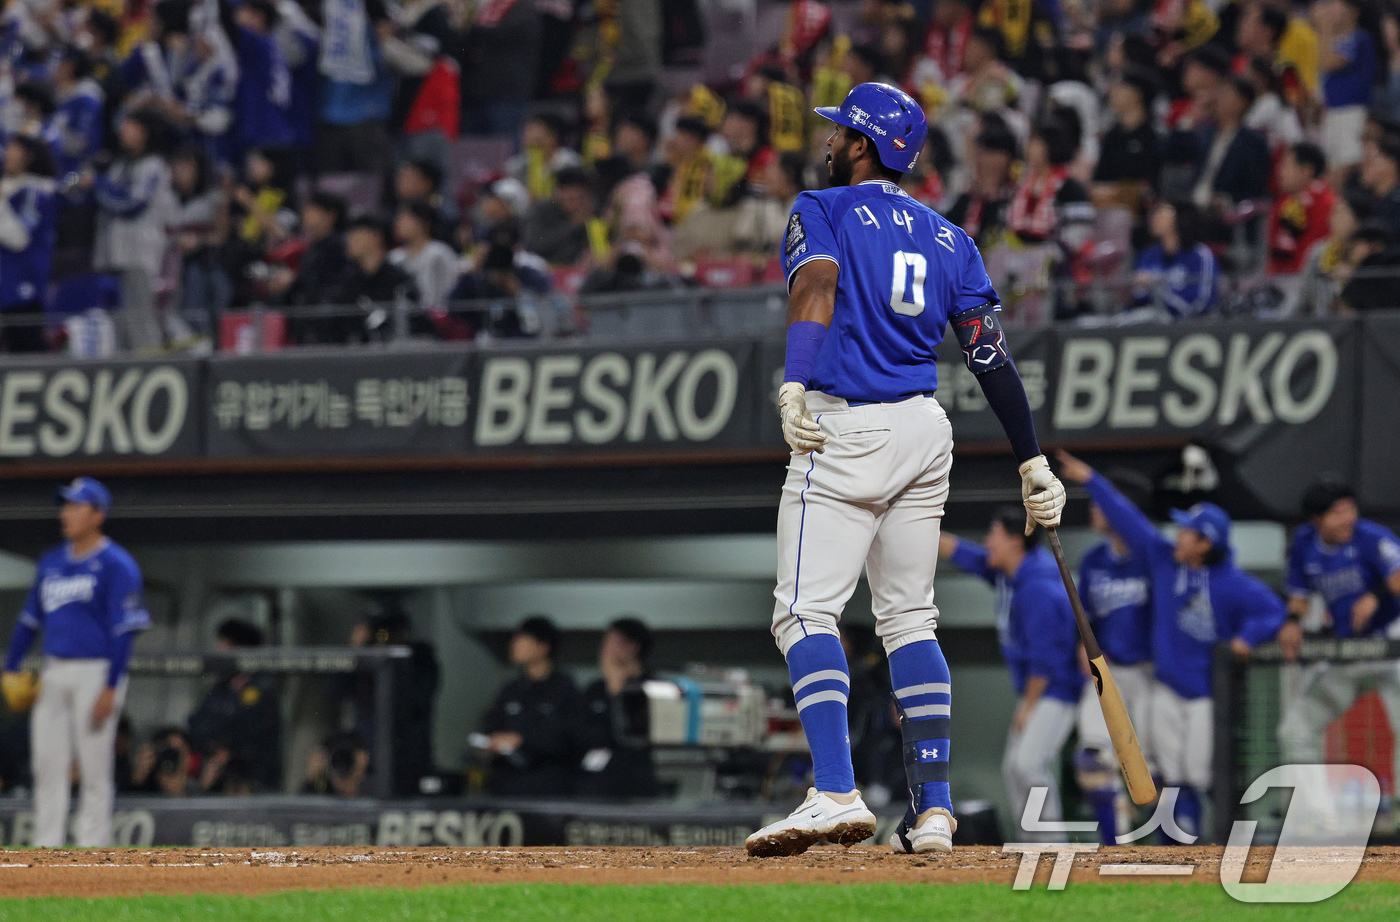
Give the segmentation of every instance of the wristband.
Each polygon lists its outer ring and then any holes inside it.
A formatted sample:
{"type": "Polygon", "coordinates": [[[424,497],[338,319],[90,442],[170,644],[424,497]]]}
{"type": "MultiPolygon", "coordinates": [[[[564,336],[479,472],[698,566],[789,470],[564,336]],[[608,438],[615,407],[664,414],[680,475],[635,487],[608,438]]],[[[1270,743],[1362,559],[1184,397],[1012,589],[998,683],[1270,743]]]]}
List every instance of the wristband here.
{"type": "Polygon", "coordinates": [[[807,386],[811,378],[816,361],[828,329],[826,325],[816,321],[797,321],[788,326],[787,336],[784,383],[794,382],[807,386]]]}

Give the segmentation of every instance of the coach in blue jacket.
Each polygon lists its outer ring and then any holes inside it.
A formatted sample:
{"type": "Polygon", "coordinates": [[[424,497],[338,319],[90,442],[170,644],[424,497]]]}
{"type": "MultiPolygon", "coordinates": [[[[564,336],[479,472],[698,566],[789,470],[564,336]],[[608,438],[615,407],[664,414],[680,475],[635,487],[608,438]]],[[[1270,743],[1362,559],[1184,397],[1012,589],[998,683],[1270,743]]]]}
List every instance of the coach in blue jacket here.
{"type": "Polygon", "coordinates": [[[997,626],[1002,649],[1019,700],[1008,735],[1002,769],[1018,840],[1033,841],[1038,837],[1021,826],[1031,789],[1042,786],[1048,791],[1039,821],[1060,821],[1062,813],[1055,768],[1074,724],[1083,681],[1077,658],[1078,633],[1072,610],[1052,554],[1035,544],[1039,534],[1023,535],[1024,511],[1018,508],[1000,511],[994,518],[982,546],[944,534],[940,540],[940,553],[968,573],[986,581],[997,590],[997,626]]]}
{"type": "Polygon", "coordinates": [[[1135,555],[1148,563],[1151,575],[1153,661],[1157,688],[1152,705],[1151,737],[1165,786],[1180,788],[1177,803],[1177,823],[1186,833],[1199,833],[1202,800],[1211,783],[1214,721],[1212,691],[1212,651],[1217,642],[1228,641],[1238,657],[1247,657],[1255,646],[1273,639],[1286,619],[1283,601],[1261,581],[1236,567],[1229,541],[1231,522],[1227,512],[1212,503],[1198,503],[1189,510],[1172,510],[1172,519],[1179,527],[1175,542],[1164,536],[1143,512],[1085,463],[1061,451],[1059,457],[1065,479],[1084,485],[1113,528],[1135,555]]]}

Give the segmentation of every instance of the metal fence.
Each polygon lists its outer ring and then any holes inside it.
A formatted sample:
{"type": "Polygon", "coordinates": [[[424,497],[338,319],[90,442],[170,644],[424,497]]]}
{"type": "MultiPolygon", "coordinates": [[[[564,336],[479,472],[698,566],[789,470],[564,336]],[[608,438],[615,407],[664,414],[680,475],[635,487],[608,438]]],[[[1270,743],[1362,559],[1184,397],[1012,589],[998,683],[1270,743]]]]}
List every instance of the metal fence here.
{"type": "MultiPolygon", "coordinates": [[[[472,338],[483,344],[502,339],[565,339],[628,343],[729,336],[762,336],[783,330],[788,296],[782,284],[735,289],[683,288],[579,296],[561,292],[453,303],[432,311],[406,301],[283,307],[254,306],[217,315],[206,313],[169,314],[208,349],[248,354],[293,345],[301,331],[315,326],[334,331],[338,341],[357,340],[368,346],[406,345],[417,341],[472,338]],[[233,335],[223,328],[231,318],[235,321],[233,335]]],[[[1091,326],[1171,321],[1182,314],[1169,303],[1167,287],[1193,281],[1169,275],[1155,280],[1120,272],[1081,279],[1057,278],[1047,272],[1029,271],[1007,273],[998,282],[1008,326],[1029,328],[1064,319],[1091,326]]],[[[1291,275],[1219,275],[1216,298],[1202,312],[1214,317],[1274,319],[1293,316],[1323,317],[1335,310],[1345,282],[1379,282],[1369,286],[1368,299],[1384,301],[1393,290],[1393,303],[1370,303],[1353,307],[1400,307],[1400,281],[1400,266],[1362,267],[1341,278],[1314,272],[1291,275]]],[[[55,334],[66,326],[67,352],[84,357],[99,357],[116,352],[113,316],[100,311],[65,318],[42,314],[0,313],[0,327],[43,328],[55,334]],[[104,339],[101,324],[111,327],[104,339]]]]}

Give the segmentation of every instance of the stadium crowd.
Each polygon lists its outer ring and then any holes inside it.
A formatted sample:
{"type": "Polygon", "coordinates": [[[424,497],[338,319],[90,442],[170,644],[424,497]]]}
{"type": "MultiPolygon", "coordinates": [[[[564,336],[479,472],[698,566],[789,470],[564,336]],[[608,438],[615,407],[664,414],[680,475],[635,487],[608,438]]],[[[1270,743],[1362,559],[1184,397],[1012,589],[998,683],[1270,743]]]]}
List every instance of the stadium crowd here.
{"type": "Polygon", "coordinates": [[[1033,0],[864,0],[831,4],[790,0],[777,36],[708,34],[697,0],[154,0],[10,0],[0,21],[0,122],[5,144],[0,192],[0,351],[148,351],[217,345],[226,320],[252,304],[279,308],[292,344],[364,342],[404,335],[440,339],[535,335],[540,297],[783,281],[775,256],[794,197],[825,182],[825,126],[809,109],[839,103],[851,85],[874,79],[903,86],[928,112],[931,136],[905,188],[974,235],[1014,322],[1096,317],[1181,319],[1211,314],[1318,315],[1397,305],[1390,283],[1400,252],[1400,11],[1375,0],[1033,0]],[[691,84],[708,42],[752,45],[749,62],[724,79],[691,84]]]}

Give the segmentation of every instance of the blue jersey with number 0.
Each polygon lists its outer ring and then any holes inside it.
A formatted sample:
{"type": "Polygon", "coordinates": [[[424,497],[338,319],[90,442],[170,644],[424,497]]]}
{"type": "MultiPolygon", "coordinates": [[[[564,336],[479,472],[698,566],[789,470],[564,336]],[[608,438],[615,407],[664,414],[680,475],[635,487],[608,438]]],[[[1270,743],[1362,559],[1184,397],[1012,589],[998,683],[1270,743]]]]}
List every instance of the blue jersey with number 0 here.
{"type": "Polygon", "coordinates": [[[892,183],[874,180],[851,186],[803,193],[796,201],[785,232],[782,260],[790,286],[796,270],[813,260],[828,259],[839,266],[834,316],[813,370],[808,389],[851,400],[890,402],[937,389],[936,347],[941,343],[950,316],[998,301],[980,255],[971,239],[960,229],[892,183]]]}

